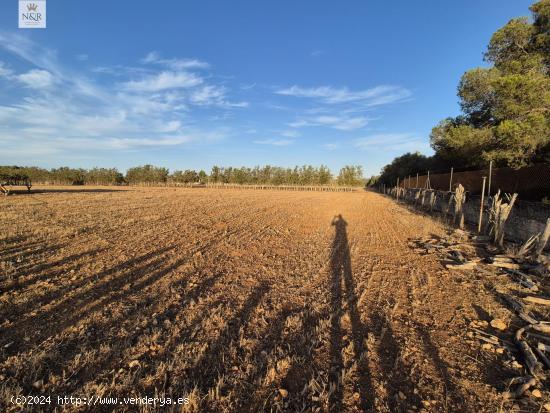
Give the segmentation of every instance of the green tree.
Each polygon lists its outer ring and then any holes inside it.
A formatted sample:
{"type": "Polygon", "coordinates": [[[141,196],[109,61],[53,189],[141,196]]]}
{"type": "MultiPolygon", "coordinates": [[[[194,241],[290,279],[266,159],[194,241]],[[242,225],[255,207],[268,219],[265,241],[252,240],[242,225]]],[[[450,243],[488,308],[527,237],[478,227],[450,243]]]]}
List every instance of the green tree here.
{"type": "Polygon", "coordinates": [[[147,184],[149,185],[166,183],[169,175],[169,172],[167,168],[160,167],[156,167],[152,165],[145,165],[128,169],[126,175],[126,181],[132,184],[147,184]]]}
{"type": "Polygon", "coordinates": [[[337,179],[338,185],[343,186],[360,186],[364,185],[363,171],[361,166],[354,166],[347,165],[340,169],[337,179]]]}
{"type": "Polygon", "coordinates": [[[513,19],[493,34],[484,57],[493,66],[489,68],[475,68],[463,74],[458,87],[458,94],[464,115],[442,121],[432,131],[430,138],[437,157],[454,166],[464,167],[473,166],[485,166],[491,159],[498,166],[524,167],[548,158],[550,143],[550,70],[549,61],[550,41],[550,0],[542,0],[530,7],[533,14],[533,24],[526,18],[513,19]]]}
{"type": "Polygon", "coordinates": [[[422,173],[430,169],[432,163],[431,159],[417,152],[413,153],[407,153],[394,159],[391,164],[389,164],[383,167],[381,174],[376,180],[376,182],[390,186],[396,185],[397,179],[403,179],[409,176],[414,176],[417,172],[422,173]]]}

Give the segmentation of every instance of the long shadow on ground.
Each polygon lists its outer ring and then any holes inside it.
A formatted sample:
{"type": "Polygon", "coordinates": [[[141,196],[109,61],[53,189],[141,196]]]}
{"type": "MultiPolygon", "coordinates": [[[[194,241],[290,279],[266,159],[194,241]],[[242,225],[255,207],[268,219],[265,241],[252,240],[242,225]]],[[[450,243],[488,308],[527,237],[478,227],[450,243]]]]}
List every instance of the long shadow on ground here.
{"type": "Polygon", "coordinates": [[[348,224],[340,214],[332,220],[332,224],[335,228],[335,234],[331,250],[329,287],[330,291],[331,323],[330,342],[331,340],[330,360],[329,383],[334,390],[329,400],[329,409],[332,413],[342,410],[343,397],[342,378],[341,373],[344,366],[342,357],[343,343],[343,334],[341,326],[341,318],[347,310],[351,323],[351,336],[354,352],[354,360],[357,367],[358,381],[356,390],[360,396],[361,410],[366,411],[373,409],[373,393],[371,380],[365,352],[364,339],[366,332],[357,307],[357,298],[355,290],[355,282],[353,278],[350,251],[346,228],[348,224]]]}

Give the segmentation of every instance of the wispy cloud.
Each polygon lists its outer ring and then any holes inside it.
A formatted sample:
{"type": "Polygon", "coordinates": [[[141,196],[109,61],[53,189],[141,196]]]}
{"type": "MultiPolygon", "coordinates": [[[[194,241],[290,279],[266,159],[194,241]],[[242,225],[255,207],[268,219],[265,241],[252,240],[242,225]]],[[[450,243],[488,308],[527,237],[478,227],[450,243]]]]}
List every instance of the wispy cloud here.
{"type": "MultiPolygon", "coordinates": [[[[10,103],[3,101],[0,105],[0,145],[3,149],[1,155],[34,153],[53,154],[83,154],[90,150],[125,150],[144,147],[162,147],[217,142],[227,137],[230,132],[212,125],[197,126],[189,114],[193,106],[207,105],[231,107],[245,106],[242,102],[231,103],[227,98],[228,89],[222,86],[211,85],[200,75],[190,71],[190,67],[205,67],[205,65],[183,60],[177,63],[178,70],[151,69],[123,71],[124,79],[115,78],[106,70],[99,81],[93,76],[101,76],[95,72],[74,72],[60,62],[55,51],[45,48],[21,35],[0,32],[0,49],[16,56],[32,68],[19,73],[0,61],[0,82],[17,81],[27,87],[18,89],[18,94],[13,96],[10,103]]],[[[175,69],[176,63],[171,64],[175,69]]]]}
{"type": "Polygon", "coordinates": [[[328,104],[337,104],[353,102],[362,102],[367,106],[374,106],[391,103],[407,98],[411,96],[411,92],[407,89],[396,86],[384,85],[377,86],[369,89],[355,91],[351,90],[346,87],[340,88],[335,88],[328,86],[322,86],[310,88],[302,87],[295,85],[288,88],[276,90],[276,94],[295,97],[317,99],[328,104]]]}
{"type": "Polygon", "coordinates": [[[276,90],[274,94],[291,97],[304,99],[313,103],[313,107],[302,109],[302,114],[295,120],[288,125],[295,128],[311,126],[326,127],[343,131],[356,131],[362,129],[370,122],[376,119],[375,117],[361,115],[365,112],[372,112],[377,107],[409,99],[412,94],[408,89],[402,87],[389,85],[380,85],[369,89],[359,90],[353,90],[346,87],[335,88],[330,86],[304,87],[296,85],[276,90]]]}
{"type": "Polygon", "coordinates": [[[16,78],[26,86],[30,88],[37,89],[42,89],[50,87],[53,83],[53,77],[49,71],[45,70],[38,69],[34,69],[19,75],[16,78]]]}
{"type": "Polygon", "coordinates": [[[302,118],[289,124],[290,126],[295,128],[317,126],[323,126],[344,131],[351,131],[363,128],[367,125],[370,119],[363,116],[352,117],[344,115],[343,116],[335,115],[322,115],[320,116],[302,118]]]}
{"type": "Polygon", "coordinates": [[[199,85],[204,81],[200,77],[192,73],[184,72],[169,72],[165,71],[154,75],[145,77],[139,80],[133,80],[123,83],[123,88],[129,91],[144,92],[155,92],[168,89],[189,88],[199,85]]]}
{"type": "Polygon", "coordinates": [[[207,85],[195,90],[190,97],[191,102],[200,106],[204,106],[207,105],[211,106],[230,107],[247,107],[249,102],[231,102],[227,100],[226,95],[226,88],[222,86],[207,85]]]}
{"type": "Polygon", "coordinates": [[[317,49],[310,52],[310,56],[313,57],[318,57],[325,54],[326,52],[326,51],[321,49],[317,49]]]}
{"type": "Polygon", "coordinates": [[[295,130],[284,130],[280,132],[280,135],[289,138],[297,138],[302,135],[299,132],[295,130]]]}
{"type": "Polygon", "coordinates": [[[10,68],[8,68],[4,62],[0,61],[0,77],[7,77],[11,76],[13,72],[12,71],[10,68]]]}
{"type": "Polygon", "coordinates": [[[410,133],[388,133],[386,134],[376,134],[356,139],[353,142],[353,146],[359,149],[364,150],[380,149],[388,151],[425,151],[430,149],[426,139],[410,133]]]}
{"type": "Polygon", "coordinates": [[[166,66],[174,70],[197,69],[203,69],[211,67],[208,63],[197,59],[179,59],[175,58],[171,59],[167,59],[161,58],[159,53],[154,51],[147,54],[142,60],[143,63],[150,64],[157,64],[166,66]]]}
{"type": "Polygon", "coordinates": [[[286,146],[294,144],[294,140],[286,139],[264,139],[262,140],[254,140],[253,143],[262,145],[281,146],[286,146]]]}

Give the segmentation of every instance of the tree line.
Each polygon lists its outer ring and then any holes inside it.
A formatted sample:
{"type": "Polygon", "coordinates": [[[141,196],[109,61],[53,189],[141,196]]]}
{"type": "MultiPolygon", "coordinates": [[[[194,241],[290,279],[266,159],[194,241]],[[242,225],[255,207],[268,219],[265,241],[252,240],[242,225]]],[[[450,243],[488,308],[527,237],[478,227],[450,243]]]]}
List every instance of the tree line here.
{"type": "Polygon", "coordinates": [[[532,19],[526,17],[514,18],[492,35],[484,57],[489,67],[471,69],[464,74],[458,85],[458,93],[462,114],[444,119],[433,128],[430,137],[430,142],[435,154],[429,157],[416,153],[408,153],[396,158],[382,169],[379,182],[394,186],[398,178],[429,170],[456,169],[483,169],[492,161],[494,166],[520,168],[539,163],[550,163],[550,0],[543,0],[535,3],[530,7],[532,19]]]}
{"type": "Polygon", "coordinates": [[[318,167],[307,165],[288,168],[267,165],[262,167],[225,167],[213,166],[209,174],[203,170],[197,171],[189,169],[170,172],[168,168],[146,165],[129,168],[124,175],[115,168],[95,168],[89,169],[64,167],[49,169],[34,167],[8,166],[0,166],[0,175],[13,176],[27,176],[35,183],[66,185],[151,185],[205,183],[216,183],[258,185],[295,185],[322,186],[329,185],[352,186],[361,186],[365,184],[362,166],[350,165],[342,167],[337,176],[333,176],[329,168],[323,165],[318,167]]]}

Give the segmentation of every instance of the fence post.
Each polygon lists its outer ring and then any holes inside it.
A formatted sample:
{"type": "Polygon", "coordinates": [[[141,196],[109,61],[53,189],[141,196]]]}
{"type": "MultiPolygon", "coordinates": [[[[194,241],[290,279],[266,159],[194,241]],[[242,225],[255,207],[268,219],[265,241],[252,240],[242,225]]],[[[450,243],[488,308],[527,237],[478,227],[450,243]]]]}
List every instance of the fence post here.
{"type": "Polygon", "coordinates": [[[449,192],[452,192],[452,188],[453,172],[454,168],[452,167],[451,166],[450,179],[449,188],[449,192]]]}
{"type": "Polygon", "coordinates": [[[416,188],[418,188],[419,182],[419,175],[417,171],[416,178],[416,188]]]}
{"type": "Polygon", "coordinates": [[[491,195],[491,186],[492,172],[492,168],[493,162],[491,159],[489,166],[489,172],[488,185],[487,196],[490,197],[491,195]]]}
{"type": "Polygon", "coordinates": [[[399,176],[397,179],[396,194],[396,199],[398,202],[399,198],[399,176]]]}
{"type": "Polygon", "coordinates": [[[486,177],[485,176],[481,179],[483,179],[482,184],[482,190],[481,195],[480,210],[478,224],[478,233],[482,232],[481,231],[482,221],[483,215],[484,199],[485,187],[486,177]]]}
{"type": "Polygon", "coordinates": [[[431,189],[430,176],[430,172],[428,169],[427,174],[426,189],[431,189]]]}

